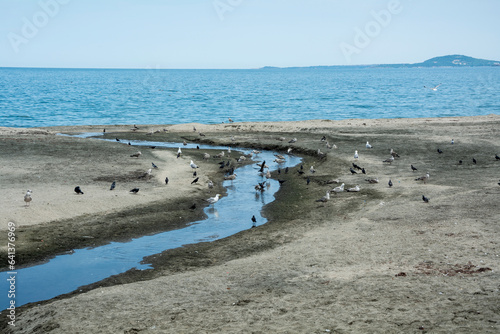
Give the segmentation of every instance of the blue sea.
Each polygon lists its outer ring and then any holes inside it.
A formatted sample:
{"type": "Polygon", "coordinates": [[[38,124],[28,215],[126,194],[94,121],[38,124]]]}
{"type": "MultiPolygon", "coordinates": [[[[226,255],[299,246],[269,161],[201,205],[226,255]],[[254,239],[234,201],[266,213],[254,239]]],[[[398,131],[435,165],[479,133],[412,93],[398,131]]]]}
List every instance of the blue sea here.
{"type": "Polygon", "coordinates": [[[337,120],[357,118],[410,118],[483,115],[500,113],[500,67],[425,68],[338,67],[320,68],[222,70],[104,69],[64,69],[0,68],[0,126],[17,127],[29,127],[75,125],[144,124],[173,124],[195,122],[209,124],[226,122],[229,116],[235,121],[292,121],[314,119],[326,119],[337,120]],[[423,86],[433,87],[441,83],[436,92],[423,86]]]}

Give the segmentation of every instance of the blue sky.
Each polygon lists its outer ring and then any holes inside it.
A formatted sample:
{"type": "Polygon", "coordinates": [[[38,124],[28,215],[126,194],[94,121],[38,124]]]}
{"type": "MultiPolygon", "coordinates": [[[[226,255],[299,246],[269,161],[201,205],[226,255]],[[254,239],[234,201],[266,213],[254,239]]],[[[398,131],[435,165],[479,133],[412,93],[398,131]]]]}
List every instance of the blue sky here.
{"type": "Polygon", "coordinates": [[[496,0],[357,0],[135,0],[0,0],[0,66],[14,67],[171,68],[256,68],[268,65],[279,66],[343,65],[418,62],[437,56],[452,54],[462,54],[483,59],[500,60],[500,1],[496,0]]]}

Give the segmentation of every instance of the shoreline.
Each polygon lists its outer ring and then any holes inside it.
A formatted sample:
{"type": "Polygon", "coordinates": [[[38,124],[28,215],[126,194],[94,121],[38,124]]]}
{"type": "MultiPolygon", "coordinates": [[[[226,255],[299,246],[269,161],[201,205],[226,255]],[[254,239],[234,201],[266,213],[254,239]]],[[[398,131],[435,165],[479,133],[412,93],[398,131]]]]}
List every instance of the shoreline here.
{"type": "MultiPolygon", "coordinates": [[[[204,327],[207,332],[234,332],[251,323],[262,332],[293,327],[314,332],[326,328],[339,331],[418,331],[419,325],[428,330],[464,332],[472,330],[491,331],[500,327],[492,304],[499,299],[493,283],[498,277],[499,262],[496,251],[499,240],[499,229],[491,222],[500,220],[493,203],[498,196],[498,187],[490,175],[498,173],[500,164],[493,159],[498,147],[500,116],[489,116],[422,119],[399,119],[217,124],[195,126],[207,134],[203,138],[192,132],[192,124],[141,126],[139,133],[126,132],[128,139],[143,137],[181,138],[220,145],[232,144],[231,134],[239,146],[268,148],[286,151],[289,143],[276,140],[282,136],[299,138],[293,149],[305,157],[304,166],[314,165],[317,172],[310,176],[311,184],[305,185],[305,177],[290,174],[272,203],[265,208],[267,224],[224,239],[170,250],[147,258],[156,269],[147,275],[131,272],[99,282],[79,293],[20,308],[21,332],[28,332],[38,325],[55,327],[51,332],[85,331],[110,332],[129,329],[118,314],[141,320],[138,327],[147,332],[151,331],[148,321],[158,316],[156,311],[136,308],[142,303],[153,304],[165,311],[165,319],[155,325],[167,332],[197,331],[204,327]],[[82,315],[90,301],[97,309],[105,307],[107,298],[120,300],[119,311],[107,324],[98,324],[88,320],[71,320],[76,310],[82,315]],[[327,180],[339,178],[348,186],[361,185],[361,192],[332,195],[332,200],[322,205],[314,202],[328,189],[327,180]],[[359,164],[367,166],[367,177],[380,177],[380,184],[368,185],[362,176],[348,173],[355,147],[360,151],[359,164]],[[470,324],[448,318],[442,311],[446,309],[458,314],[468,307],[480,308],[482,316],[475,316],[470,324]],[[422,168],[429,169],[432,177],[426,186],[413,180],[417,175],[409,170],[410,163],[422,168]],[[427,286],[431,283],[455,300],[443,304],[427,286]],[[388,156],[389,148],[397,150],[402,157],[393,164],[385,166],[381,161],[388,156]],[[320,140],[323,134],[339,147],[329,151],[320,140]],[[478,283],[485,294],[475,302],[470,297],[478,283]],[[419,310],[415,312],[387,310],[388,303],[399,304],[399,308],[419,310]],[[324,162],[315,155],[318,147],[328,155],[324,162]],[[396,293],[406,295],[412,306],[396,299],[396,293]],[[56,312],[49,320],[37,315],[41,312],[56,312]],[[465,271],[469,262],[483,272],[465,271]],[[425,204],[420,200],[423,190],[432,202],[425,204]],[[164,284],[175,286],[170,292],[158,290],[164,284]],[[367,151],[363,146],[368,137],[374,148],[367,151]],[[353,306],[365,311],[364,315],[354,315],[353,306]],[[132,292],[140,286],[145,295],[141,297],[132,292]],[[476,167],[469,160],[473,154],[479,160],[476,167]],[[279,295],[282,299],[283,314],[276,303],[279,295]],[[235,317],[236,322],[220,322],[227,317],[235,317]],[[220,305],[215,314],[202,314],[220,305]],[[435,152],[436,146],[444,148],[442,156],[435,152]],[[388,178],[393,178],[394,188],[387,187],[388,178]],[[134,299],[142,300],[137,307],[131,307],[134,299]],[[433,312],[425,313],[425,300],[433,312]],[[471,251],[479,246],[485,255],[471,251]],[[179,313],[176,302],[187,309],[179,313]],[[182,286],[189,279],[193,289],[182,286]],[[453,290],[459,284],[466,293],[453,290]],[[269,309],[268,315],[263,314],[262,305],[269,309]],[[457,166],[458,159],[464,159],[464,165],[457,166]],[[414,294],[415,289],[420,289],[420,297],[414,294]],[[166,305],[156,304],[159,297],[166,305]],[[452,137],[456,141],[453,147],[449,143],[452,137]],[[169,131],[155,133],[164,127],[169,131]],[[222,275],[228,270],[235,275],[222,275]],[[378,299],[372,306],[369,299],[378,299]],[[408,289],[407,280],[414,288],[408,289]]],[[[11,134],[13,142],[21,142],[28,134],[11,134]]],[[[96,143],[78,141],[79,145],[91,147],[96,143]]],[[[101,126],[88,126],[78,130],[97,129],[101,126]]],[[[61,131],[69,127],[56,127],[49,131],[61,131]]],[[[6,138],[4,132],[0,131],[4,145],[6,138]]],[[[19,159],[30,160],[20,152],[19,159]]],[[[5,153],[6,145],[1,146],[5,160],[5,153]]],[[[49,128],[36,128],[37,133],[49,128]]]]}

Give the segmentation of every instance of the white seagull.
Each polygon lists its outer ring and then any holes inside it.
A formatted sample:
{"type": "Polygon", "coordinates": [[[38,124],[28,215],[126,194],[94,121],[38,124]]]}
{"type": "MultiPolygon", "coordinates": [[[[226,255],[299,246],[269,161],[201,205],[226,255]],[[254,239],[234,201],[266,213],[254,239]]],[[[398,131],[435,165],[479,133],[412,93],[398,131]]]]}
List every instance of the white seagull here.
{"type": "Polygon", "coordinates": [[[216,194],[216,196],[215,197],[211,197],[206,200],[209,204],[216,204],[214,203],[218,202],[220,194],[216,194]]]}
{"type": "Polygon", "coordinates": [[[358,159],[359,157],[358,152],[359,151],[355,150],[354,157],[354,159],[358,159]]]}
{"type": "Polygon", "coordinates": [[[441,84],[442,83],[439,84],[434,87],[429,87],[425,86],[423,87],[431,90],[436,91],[437,91],[437,89],[441,84]]]}
{"type": "Polygon", "coordinates": [[[326,191],[326,195],[321,198],[317,200],[315,201],[317,202],[328,202],[326,201],[330,200],[330,191],[326,191]]]}
{"type": "Polygon", "coordinates": [[[190,163],[191,168],[195,169],[199,167],[193,162],[193,161],[192,159],[190,163]]]}
{"type": "Polygon", "coordinates": [[[360,190],[360,189],[359,185],[356,185],[355,187],[347,189],[347,192],[359,192],[360,190]]]}
{"type": "Polygon", "coordinates": [[[344,188],[345,184],[343,183],[342,182],[341,186],[336,187],[333,189],[331,190],[335,193],[343,192],[344,190],[344,188]]]}
{"type": "Polygon", "coordinates": [[[366,144],[366,148],[372,148],[372,144],[371,146],[367,140],[366,144]]]}

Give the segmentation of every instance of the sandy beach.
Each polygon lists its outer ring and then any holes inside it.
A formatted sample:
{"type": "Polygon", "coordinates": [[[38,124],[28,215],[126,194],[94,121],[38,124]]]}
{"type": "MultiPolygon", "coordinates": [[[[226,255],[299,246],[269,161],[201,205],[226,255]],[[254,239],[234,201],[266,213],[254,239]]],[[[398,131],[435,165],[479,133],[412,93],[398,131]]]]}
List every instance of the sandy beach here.
{"type": "Polygon", "coordinates": [[[169,250],[145,259],[156,269],[123,273],[46,302],[28,304],[17,309],[15,327],[7,325],[6,312],[2,311],[1,333],[394,333],[498,333],[500,329],[500,209],[500,161],[494,158],[500,153],[500,115],[418,119],[395,119],[254,123],[158,125],[141,125],[133,132],[130,125],[106,126],[105,138],[120,138],[122,143],[62,136],[56,133],[102,132],[104,126],[88,126],[26,129],[0,128],[1,220],[1,269],[7,270],[7,222],[16,223],[16,256],[19,266],[26,266],[74,249],[99,245],[172,229],[203,216],[204,199],[225,191],[216,159],[203,160],[203,153],[215,151],[189,149],[177,158],[176,149],[140,148],[123,144],[133,139],[198,143],[276,150],[283,154],[290,148],[303,159],[306,173],[300,175],[295,167],[278,177],[285,180],[274,201],[263,209],[269,223],[220,240],[169,250]],[[359,185],[361,191],[333,193],[326,203],[315,201],[343,182],[346,189],[359,185]],[[191,185],[190,159],[203,166],[204,173],[197,185],[191,185]],[[353,163],[365,168],[367,174],[350,172],[353,163]],[[33,200],[26,206],[22,196],[31,188],[33,200]],[[387,164],[391,148],[400,155],[387,164]],[[78,196],[72,189],[78,185],[86,194],[78,196]],[[150,176],[151,162],[169,168],[153,169],[150,176]],[[430,178],[424,182],[415,180],[429,172],[430,178]],[[141,188],[136,196],[128,192],[135,186],[141,188]],[[206,186],[208,178],[216,184],[212,190],[206,186]],[[114,180],[118,185],[114,191],[108,189],[114,180]],[[422,194],[431,199],[427,204],[422,199],[422,194]],[[379,183],[369,183],[366,179],[378,179],[379,183]],[[130,157],[140,149],[139,158],[130,157]],[[360,158],[353,158],[356,149],[360,158]],[[365,148],[367,140],[373,147],[365,148]]]}

